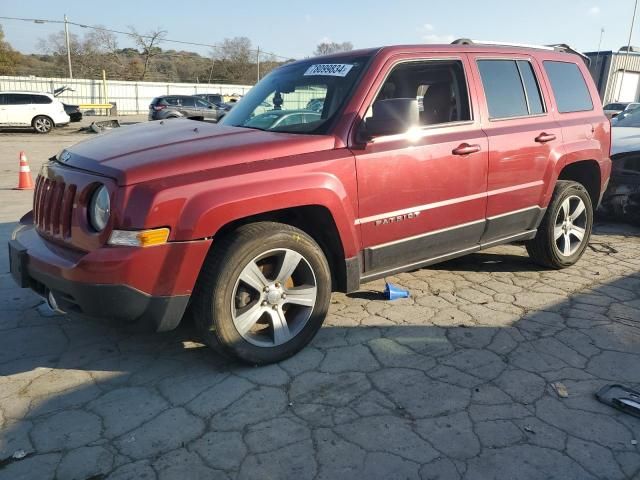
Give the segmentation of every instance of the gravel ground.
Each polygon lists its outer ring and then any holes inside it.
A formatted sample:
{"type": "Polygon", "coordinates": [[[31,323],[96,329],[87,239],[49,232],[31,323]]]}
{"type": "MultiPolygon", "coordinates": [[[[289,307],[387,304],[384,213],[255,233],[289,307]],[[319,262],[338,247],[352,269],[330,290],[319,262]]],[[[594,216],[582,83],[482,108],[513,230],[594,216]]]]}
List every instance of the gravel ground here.
{"type": "MultiPolygon", "coordinates": [[[[191,479],[356,479],[619,479],[640,477],[640,420],[596,402],[593,393],[608,382],[640,387],[640,230],[624,225],[600,224],[581,263],[563,271],[543,271],[531,265],[522,247],[506,246],[388,279],[412,291],[409,300],[383,301],[381,280],[352,295],[334,294],[329,319],[314,342],[294,358],[270,367],[250,368],[226,360],[199,344],[190,324],[164,334],[131,334],[104,324],[49,313],[38,296],[15,287],[9,275],[6,248],[0,250],[0,479],[191,479]]],[[[74,132],[75,125],[45,136],[12,132],[0,132],[0,244],[5,244],[19,216],[29,209],[32,192],[15,192],[18,150],[26,150],[33,170],[51,154],[90,135],[74,132]]]]}

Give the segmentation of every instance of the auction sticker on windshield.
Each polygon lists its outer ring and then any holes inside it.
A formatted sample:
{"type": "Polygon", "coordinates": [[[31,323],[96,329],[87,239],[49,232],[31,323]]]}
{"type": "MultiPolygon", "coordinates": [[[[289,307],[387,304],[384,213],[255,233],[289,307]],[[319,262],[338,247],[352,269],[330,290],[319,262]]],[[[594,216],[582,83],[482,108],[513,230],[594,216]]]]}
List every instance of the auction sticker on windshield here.
{"type": "Polygon", "coordinates": [[[304,76],[332,76],[345,77],[349,72],[352,69],[353,65],[349,64],[314,64],[309,67],[304,74],[304,76]]]}

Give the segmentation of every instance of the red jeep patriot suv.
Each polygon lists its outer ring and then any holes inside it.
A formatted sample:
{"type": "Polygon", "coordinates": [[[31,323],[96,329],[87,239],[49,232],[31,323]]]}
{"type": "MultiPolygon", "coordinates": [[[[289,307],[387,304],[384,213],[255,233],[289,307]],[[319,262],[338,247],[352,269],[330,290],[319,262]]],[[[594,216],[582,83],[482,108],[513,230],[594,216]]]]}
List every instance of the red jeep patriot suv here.
{"type": "Polygon", "coordinates": [[[560,49],[486,45],[465,41],[447,45],[397,46],[363,50],[289,63],[266,76],[217,125],[179,119],[129,126],[68,148],[45,164],[37,179],[33,210],[23,217],[10,242],[11,271],[21,287],[30,287],[63,311],[148,325],[159,331],[174,329],[189,310],[205,342],[249,363],[277,362],[297,352],[315,336],[327,313],[332,291],[354,292],[362,282],[417,268],[507,242],[524,241],[533,260],[549,269],[572,266],[583,254],[592,229],[594,207],[599,203],[610,174],[610,127],[583,59],[560,49]]]}

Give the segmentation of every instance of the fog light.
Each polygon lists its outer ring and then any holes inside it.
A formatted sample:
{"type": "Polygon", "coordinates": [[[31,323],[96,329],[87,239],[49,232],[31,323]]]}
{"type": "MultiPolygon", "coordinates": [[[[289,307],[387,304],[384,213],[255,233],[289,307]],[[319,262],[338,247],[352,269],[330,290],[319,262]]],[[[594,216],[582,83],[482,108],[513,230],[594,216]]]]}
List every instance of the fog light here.
{"type": "Polygon", "coordinates": [[[153,229],[138,231],[115,230],[112,232],[108,242],[108,245],[146,247],[163,244],[167,242],[170,232],[169,228],[156,228],[158,229],[153,229]]]}

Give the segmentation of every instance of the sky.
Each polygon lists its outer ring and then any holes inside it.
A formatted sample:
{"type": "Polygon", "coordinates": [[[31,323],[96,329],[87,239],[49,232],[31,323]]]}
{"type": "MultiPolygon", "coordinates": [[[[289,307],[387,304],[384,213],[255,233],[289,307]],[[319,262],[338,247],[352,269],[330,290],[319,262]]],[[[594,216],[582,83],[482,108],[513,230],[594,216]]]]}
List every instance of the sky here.
{"type": "MultiPolygon", "coordinates": [[[[117,30],[125,30],[131,25],[142,33],[159,28],[168,31],[167,38],[215,45],[226,37],[245,36],[262,49],[289,58],[302,58],[311,56],[317,44],[323,41],[350,41],[357,48],[396,44],[427,43],[448,43],[459,37],[474,39],[536,44],[567,43],[581,51],[596,51],[603,27],[602,50],[616,50],[627,43],[633,8],[634,0],[451,0],[447,1],[413,0],[324,0],[320,1],[244,0],[236,3],[198,0],[139,0],[96,2],[85,0],[0,0],[0,16],[62,20],[65,12],[71,21],[83,24],[100,25],[117,30]]],[[[61,25],[0,20],[7,41],[16,49],[24,53],[37,53],[37,41],[61,29],[61,25]]],[[[164,43],[162,49],[185,49],[208,55],[210,49],[164,43]]],[[[632,44],[640,45],[640,23],[632,36],[632,44]]],[[[132,46],[129,37],[118,36],[120,47],[132,46]]],[[[71,32],[82,35],[85,29],[71,26],[71,32]]]]}

